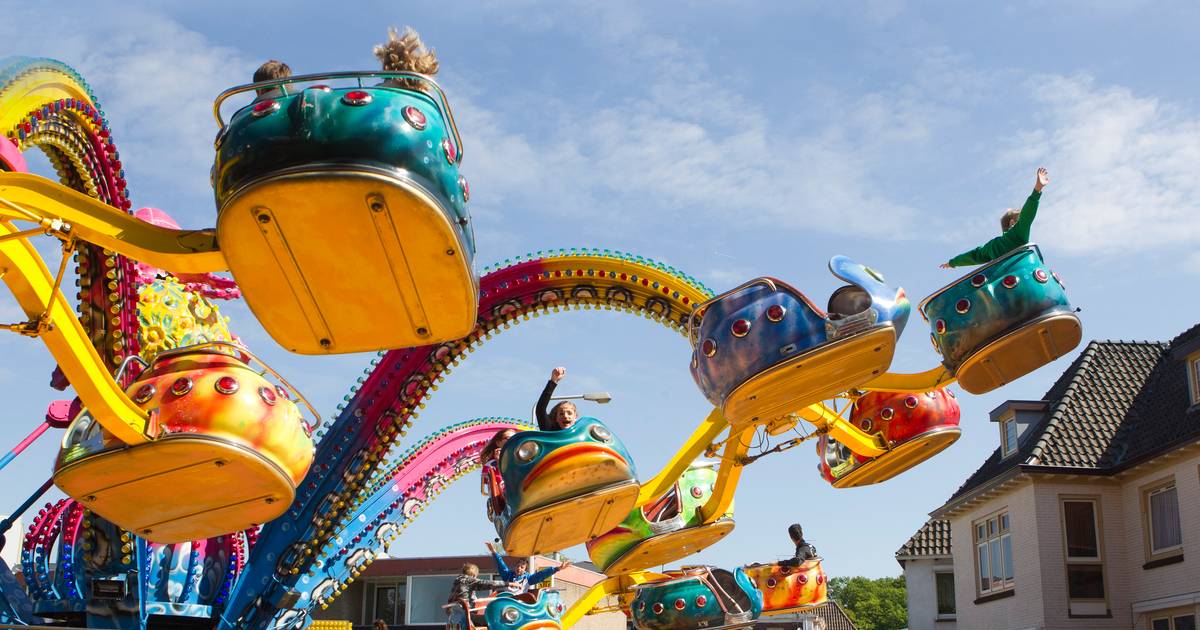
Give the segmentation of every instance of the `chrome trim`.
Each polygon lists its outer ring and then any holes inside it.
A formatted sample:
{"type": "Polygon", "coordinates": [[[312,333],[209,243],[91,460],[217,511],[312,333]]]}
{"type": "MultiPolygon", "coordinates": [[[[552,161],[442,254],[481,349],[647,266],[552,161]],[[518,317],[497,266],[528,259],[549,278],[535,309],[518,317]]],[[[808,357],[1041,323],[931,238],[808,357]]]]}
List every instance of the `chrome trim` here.
{"type": "Polygon", "coordinates": [[[654,522],[648,522],[650,532],[654,535],[659,535],[676,531],[683,529],[685,522],[682,513],[666,521],[654,522]]]}
{"type": "MultiPolygon", "coordinates": [[[[435,103],[451,131],[458,151],[458,161],[461,162],[464,151],[462,141],[447,99],[439,85],[429,76],[413,72],[365,71],[344,71],[303,75],[237,86],[228,89],[220,93],[213,103],[213,114],[222,132],[227,125],[220,113],[221,106],[230,96],[265,88],[279,88],[284,97],[289,96],[287,88],[297,83],[304,83],[318,81],[324,79],[356,79],[359,88],[380,87],[387,89],[405,89],[386,86],[363,86],[363,78],[404,79],[413,80],[429,87],[436,96],[435,103]]],[[[430,97],[429,93],[421,92],[430,97]]]]}

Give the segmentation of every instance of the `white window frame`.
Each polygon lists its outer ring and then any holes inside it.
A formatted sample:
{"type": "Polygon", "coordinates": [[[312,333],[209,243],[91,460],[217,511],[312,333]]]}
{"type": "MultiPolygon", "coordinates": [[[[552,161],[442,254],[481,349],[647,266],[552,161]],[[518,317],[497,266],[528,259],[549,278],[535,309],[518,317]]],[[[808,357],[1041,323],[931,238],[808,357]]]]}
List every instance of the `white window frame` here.
{"type": "Polygon", "coordinates": [[[1012,531],[1011,517],[1008,510],[1004,509],[972,523],[973,545],[975,572],[975,590],[980,597],[1012,590],[1015,586],[1016,563],[1013,554],[1011,537],[1012,531]],[[992,579],[996,571],[992,569],[993,550],[998,550],[1001,563],[999,580],[992,579]],[[1006,554],[1006,541],[1007,543],[1007,555],[1013,566],[1013,576],[1005,576],[1003,559],[1006,554]],[[982,572],[986,569],[981,564],[981,552],[986,549],[989,576],[983,576],[982,572]],[[988,577],[989,582],[987,588],[983,587],[983,577],[988,577]]]}
{"type": "Polygon", "coordinates": [[[1197,626],[1196,622],[1200,620],[1195,613],[1180,611],[1167,614],[1159,614],[1148,619],[1147,626],[1148,630],[1153,630],[1155,622],[1160,621],[1167,621],[1170,630],[1176,630],[1175,620],[1179,618],[1191,616],[1193,619],[1193,626],[1197,626]]]}
{"type": "MultiPolygon", "coordinates": [[[[412,601],[412,587],[414,582],[413,577],[457,577],[461,573],[438,573],[436,574],[420,574],[415,576],[411,574],[405,577],[405,612],[403,625],[414,626],[444,626],[445,622],[416,622],[412,621],[410,616],[411,606],[407,605],[412,601]]],[[[480,579],[491,580],[497,579],[497,575],[493,573],[487,573],[481,572],[478,576],[480,579]]]]}
{"type": "Polygon", "coordinates": [[[1100,497],[1092,496],[1060,496],[1060,508],[1064,561],[1064,578],[1066,582],[1068,599],[1072,606],[1070,612],[1077,615],[1102,615],[1108,613],[1107,598],[1109,591],[1108,577],[1104,557],[1104,539],[1100,497]],[[1067,534],[1066,503],[1086,503],[1091,505],[1093,526],[1095,536],[1096,556],[1072,556],[1067,534]],[[1072,567],[1100,567],[1103,595],[1099,597],[1071,597],[1070,592],[1070,571],[1072,567]]]}
{"type": "Polygon", "coordinates": [[[934,570],[934,601],[935,619],[940,621],[955,620],[956,616],[957,605],[954,581],[954,575],[953,570],[934,570]],[[949,575],[951,584],[951,597],[955,599],[954,604],[955,608],[954,612],[948,613],[940,613],[939,608],[938,575],[949,575]]]}
{"type": "Polygon", "coordinates": [[[1190,399],[1191,405],[1200,404],[1200,354],[1191,356],[1187,360],[1190,399]]]}
{"type": "Polygon", "coordinates": [[[1010,456],[1016,453],[1019,449],[1019,427],[1016,421],[1015,414],[1000,421],[1001,447],[1002,459],[1010,456]],[[1009,439],[1008,430],[1010,426],[1014,427],[1013,436],[1011,440],[1009,439]]]}
{"type": "Polygon", "coordinates": [[[1173,478],[1168,482],[1145,491],[1146,519],[1145,517],[1147,547],[1151,558],[1174,555],[1183,551],[1182,536],[1183,529],[1179,511],[1179,499],[1177,486],[1173,478]],[[1175,517],[1181,533],[1180,543],[1160,548],[1155,548],[1152,500],[1152,496],[1173,490],[1176,494],[1176,502],[1177,510],[1175,517]]]}
{"type": "MultiPolygon", "coordinates": [[[[368,580],[364,584],[364,592],[361,613],[362,625],[370,625],[374,622],[377,602],[377,588],[396,587],[398,596],[403,595],[403,599],[399,599],[398,603],[402,602],[407,610],[407,582],[406,577],[396,577],[390,576],[368,580]]],[[[389,625],[405,625],[404,614],[402,614],[400,620],[389,625]]]]}

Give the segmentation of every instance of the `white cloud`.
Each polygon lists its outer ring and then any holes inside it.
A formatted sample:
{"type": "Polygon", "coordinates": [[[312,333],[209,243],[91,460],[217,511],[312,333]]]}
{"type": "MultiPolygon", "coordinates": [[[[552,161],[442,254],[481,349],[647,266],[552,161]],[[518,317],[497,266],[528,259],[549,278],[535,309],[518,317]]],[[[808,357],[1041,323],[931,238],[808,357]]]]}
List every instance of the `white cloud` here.
{"type": "MultiPolygon", "coordinates": [[[[560,214],[601,215],[618,222],[637,219],[663,223],[735,216],[743,224],[840,232],[867,230],[892,237],[907,233],[916,211],[887,197],[875,184],[890,152],[928,138],[930,121],[938,115],[937,108],[916,93],[872,92],[830,109],[828,122],[798,131],[787,131],[793,121],[773,119],[758,102],[745,96],[744,78],[730,70],[709,66],[710,53],[652,32],[629,6],[619,9],[586,9],[576,22],[556,24],[558,28],[577,29],[581,41],[611,58],[610,69],[595,87],[595,104],[565,103],[551,95],[527,92],[518,84],[503,100],[488,96],[490,109],[478,101],[459,98],[455,105],[470,155],[468,170],[482,210],[517,205],[560,214]],[[540,115],[535,124],[504,109],[506,103],[535,103],[540,115]],[[610,83],[616,77],[630,85],[610,83]]],[[[802,104],[804,116],[822,105],[802,104]]]]}
{"type": "MultiPolygon", "coordinates": [[[[111,125],[127,171],[134,203],[144,205],[161,202],[138,197],[139,190],[173,191],[202,198],[211,195],[208,174],[213,158],[212,140],[217,130],[210,112],[213,98],[224,88],[248,81],[255,64],[235,50],[214,45],[207,38],[156,12],[115,6],[96,11],[50,11],[33,7],[14,9],[0,25],[0,40],[11,53],[32,56],[46,56],[64,61],[79,71],[94,89],[111,125]]],[[[192,216],[180,211],[175,217],[187,226],[212,225],[211,213],[199,212],[192,216]]]]}
{"type": "Polygon", "coordinates": [[[1049,76],[1030,88],[1040,107],[1043,124],[1018,136],[1017,148],[1005,158],[1029,164],[1033,158],[1050,168],[1053,182],[1038,219],[1040,230],[1060,248],[1070,253],[1111,255],[1123,252],[1192,247],[1200,238],[1200,180],[1195,177],[1200,158],[1200,115],[1176,105],[1136,94],[1122,86],[1101,86],[1088,76],[1049,76]]]}

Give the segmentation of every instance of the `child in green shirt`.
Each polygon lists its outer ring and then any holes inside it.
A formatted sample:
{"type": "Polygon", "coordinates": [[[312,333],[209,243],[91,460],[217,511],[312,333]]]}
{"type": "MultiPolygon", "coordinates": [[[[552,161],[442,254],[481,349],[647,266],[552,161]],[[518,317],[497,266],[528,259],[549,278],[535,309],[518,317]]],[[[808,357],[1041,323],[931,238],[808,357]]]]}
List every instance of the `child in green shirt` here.
{"type": "Polygon", "coordinates": [[[1033,190],[1020,211],[1009,208],[1001,218],[1002,234],[982,245],[959,255],[940,265],[944,269],[955,267],[981,265],[996,259],[1010,251],[1029,242],[1031,225],[1036,215],[1042,189],[1049,183],[1047,170],[1039,167],[1033,190]]]}

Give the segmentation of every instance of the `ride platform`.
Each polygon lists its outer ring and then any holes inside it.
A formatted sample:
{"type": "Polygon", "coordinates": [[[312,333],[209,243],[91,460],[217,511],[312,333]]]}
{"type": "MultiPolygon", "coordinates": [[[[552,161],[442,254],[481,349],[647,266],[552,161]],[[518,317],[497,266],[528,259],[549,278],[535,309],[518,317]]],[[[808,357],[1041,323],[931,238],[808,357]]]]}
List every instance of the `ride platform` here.
{"type": "Polygon", "coordinates": [[[145,444],[108,451],[64,465],[53,476],[55,484],[67,494],[78,499],[87,508],[146,539],[158,543],[178,543],[209,538],[268,522],[282,514],[294,499],[294,483],[281,468],[252,449],[208,436],[170,435],[145,444]]]}
{"type": "Polygon", "coordinates": [[[381,168],[330,166],[280,171],[250,185],[227,201],[219,215],[216,232],[230,269],[252,311],[275,340],[290,351],[305,354],[343,353],[423,345],[465,336],[474,328],[479,286],[471,267],[471,255],[451,219],[433,194],[413,178],[381,168]]]}
{"type": "Polygon", "coordinates": [[[966,391],[973,394],[984,394],[1009,383],[1068,353],[1078,345],[1082,338],[1082,326],[1077,316],[1069,313],[1058,313],[1038,319],[998,338],[964,359],[956,373],[959,385],[966,391]]]}
{"type": "Polygon", "coordinates": [[[731,392],[724,402],[723,413],[734,426],[754,422],[767,422],[857,387],[886,372],[893,358],[897,335],[893,327],[885,326],[868,330],[817,348],[784,361],[751,378],[731,392]]]}
{"type": "Polygon", "coordinates": [[[600,535],[616,527],[635,506],[640,487],[636,480],[630,480],[579,496],[563,500],[528,510],[515,516],[505,529],[502,537],[505,550],[512,556],[528,556],[562,550],[600,535]]]}
{"type": "Polygon", "coordinates": [[[835,488],[845,488],[869,485],[885,481],[921,463],[939,453],[954,443],[961,436],[961,430],[956,426],[946,426],[937,428],[898,444],[882,455],[858,464],[851,470],[831,482],[835,488]]]}
{"type": "Polygon", "coordinates": [[[724,518],[711,523],[668,532],[654,536],[641,541],[623,553],[609,566],[604,569],[607,575],[618,575],[657,566],[663,565],[698,552],[718,542],[733,531],[735,524],[733,519],[724,518]]]}

